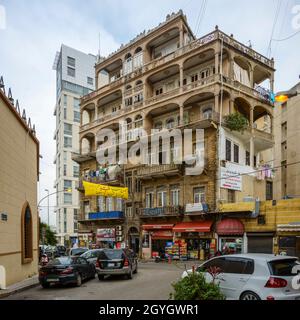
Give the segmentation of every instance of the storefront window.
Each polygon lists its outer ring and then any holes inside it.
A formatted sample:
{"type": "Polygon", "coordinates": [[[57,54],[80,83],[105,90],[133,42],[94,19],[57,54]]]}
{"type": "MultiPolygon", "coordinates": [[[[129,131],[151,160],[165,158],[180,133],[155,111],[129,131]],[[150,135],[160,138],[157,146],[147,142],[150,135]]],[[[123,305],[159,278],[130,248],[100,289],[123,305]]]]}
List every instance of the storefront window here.
{"type": "Polygon", "coordinates": [[[143,234],[142,245],[143,248],[149,248],[149,234],[148,232],[144,232],[143,234]]]}
{"type": "Polygon", "coordinates": [[[243,251],[243,238],[236,238],[232,237],[234,238],[220,238],[220,250],[221,250],[223,254],[241,254],[243,251]]]}

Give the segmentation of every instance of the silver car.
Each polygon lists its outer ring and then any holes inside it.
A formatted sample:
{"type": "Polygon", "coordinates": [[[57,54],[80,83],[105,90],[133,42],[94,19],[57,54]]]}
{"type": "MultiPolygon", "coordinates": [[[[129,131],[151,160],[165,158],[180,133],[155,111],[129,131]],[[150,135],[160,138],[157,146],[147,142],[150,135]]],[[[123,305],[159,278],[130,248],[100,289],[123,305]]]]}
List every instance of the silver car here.
{"type": "MultiPolygon", "coordinates": [[[[238,300],[300,300],[300,264],[297,257],[280,256],[264,254],[243,254],[239,255],[232,255],[216,257],[204,263],[197,268],[195,272],[203,272],[207,282],[212,282],[215,277],[215,283],[219,285],[222,293],[229,299],[238,300]]],[[[189,270],[183,273],[182,278],[186,277],[193,270],[189,270]]]]}
{"type": "Polygon", "coordinates": [[[92,264],[96,265],[97,260],[99,256],[99,253],[104,249],[91,249],[93,250],[89,250],[82,254],[81,257],[85,258],[89,263],[94,263],[92,264]]]}

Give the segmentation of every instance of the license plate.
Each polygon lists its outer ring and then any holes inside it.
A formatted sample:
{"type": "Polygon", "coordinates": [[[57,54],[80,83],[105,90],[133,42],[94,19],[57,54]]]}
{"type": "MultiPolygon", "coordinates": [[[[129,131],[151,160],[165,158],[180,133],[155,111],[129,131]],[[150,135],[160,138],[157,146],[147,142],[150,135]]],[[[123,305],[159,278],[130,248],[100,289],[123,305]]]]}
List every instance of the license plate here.
{"type": "Polygon", "coordinates": [[[47,279],[47,282],[59,282],[59,279],[57,278],[51,278],[53,279],[49,278],[51,279],[47,279]]]}
{"type": "Polygon", "coordinates": [[[114,267],[116,265],[113,263],[108,263],[108,267],[114,267]]]}

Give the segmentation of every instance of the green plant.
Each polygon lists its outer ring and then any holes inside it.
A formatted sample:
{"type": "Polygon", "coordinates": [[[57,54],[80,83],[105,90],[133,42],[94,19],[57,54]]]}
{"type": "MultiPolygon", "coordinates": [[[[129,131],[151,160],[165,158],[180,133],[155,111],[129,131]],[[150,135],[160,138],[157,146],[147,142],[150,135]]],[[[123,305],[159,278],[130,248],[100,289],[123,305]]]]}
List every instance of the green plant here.
{"type": "Polygon", "coordinates": [[[47,224],[43,223],[40,223],[40,241],[42,245],[43,241],[45,245],[56,245],[57,243],[56,235],[47,224]],[[43,235],[42,230],[45,229],[45,237],[43,240],[43,235]]]}
{"type": "Polygon", "coordinates": [[[249,124],[248,121],[242,114],[238,113],[232,113],[234,114],[227,115],[225,118],[225,124],[231,131],[235,131],[242,132],[246,130],[249,124]]]}
{"type": "Polygon", "coordinates": [[[194,272],[184,278],[173,284],[172,285],[174,289],[174,293],[170,293],[170,299],[179,300],[225,300],[225,296],[220,292],[220,287],[213,282],[215,281],[209,283],[205,281],[204,273],[194,272]]]}

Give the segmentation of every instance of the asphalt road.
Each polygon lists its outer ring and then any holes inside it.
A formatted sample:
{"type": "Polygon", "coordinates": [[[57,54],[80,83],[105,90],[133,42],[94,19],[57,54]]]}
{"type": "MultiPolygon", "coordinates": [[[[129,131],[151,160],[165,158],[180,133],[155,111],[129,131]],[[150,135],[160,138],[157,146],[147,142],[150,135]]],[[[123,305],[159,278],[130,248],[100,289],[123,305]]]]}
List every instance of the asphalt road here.
{"type": "MultiPolygon", "coordinates": [[[[113,300],[117,299],[122,300],[167,300],[172,289],[171,283],[179,279],[185,268],[185,263],[175,263],[171,264],[165,263],[150,263],[140,263],[138,273],[134,276],[132,280],[126,280],[122,277],[107,278],[103,281],[99,281],[97,278],[83,283],[81,287],[52,287],[48,289],[44,289],[40,286],[18,293],[6,298],[8,300],[113,300]]],[[[193,263],[188,263],[186,267],[190,268],[193,263]]]]}

